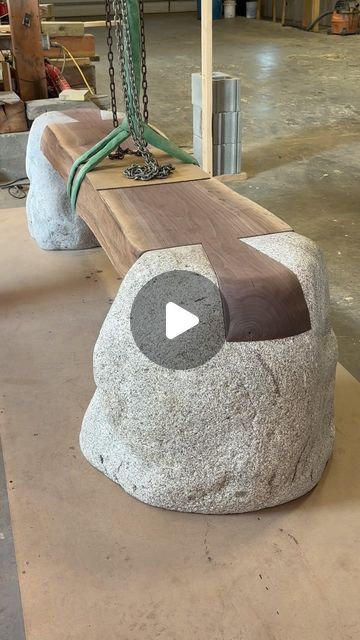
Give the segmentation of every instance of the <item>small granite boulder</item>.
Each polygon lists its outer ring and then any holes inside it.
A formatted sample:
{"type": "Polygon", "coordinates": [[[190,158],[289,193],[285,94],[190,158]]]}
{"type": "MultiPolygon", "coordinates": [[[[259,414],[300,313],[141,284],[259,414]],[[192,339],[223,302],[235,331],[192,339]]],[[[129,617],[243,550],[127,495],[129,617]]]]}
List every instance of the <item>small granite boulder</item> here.
{"type": "Polygon", "coordinates": [[[30,181],[30,187],[26,204],[29,232],[41,248],[47,250],[64,250],[85,249],[99,246],[98,241],[83,220],[72,210],[64,181],[58,173],[44,156],[41,150],[41,139],[46,126],[51,123],[60,123],[73,122],[74,120],[67,115],[57,112],[49,112],[42,115],[35,120],[30,131],[27,150],[26,165],[27,174],[30,181]]]}

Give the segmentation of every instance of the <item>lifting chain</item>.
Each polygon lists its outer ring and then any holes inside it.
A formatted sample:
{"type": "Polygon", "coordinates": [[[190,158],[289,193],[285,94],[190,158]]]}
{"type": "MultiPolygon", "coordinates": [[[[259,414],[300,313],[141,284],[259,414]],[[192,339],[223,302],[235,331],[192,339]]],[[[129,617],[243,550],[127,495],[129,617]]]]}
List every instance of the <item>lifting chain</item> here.
{"type": "MultiPolygon", "coordinates": [[[[108,64],[110,84],[111,107],[113,119],[113,124],[114,128],[118,128],[119,124],[117,110],[116,90],[115,79],[114,60],[112,26],[112,13],[111,0],[105,0],[105,15],[107,32],[108,64]]],[[[114,152],[109,155],[109,159],[113,160],[116,159],[123,159],[128,151],[120,146],[114,152]]]]}
{"type": "MultiPolygon", "coordinates": [[[[114,128],[118,128],[119,124],[117,110],[114,62],[112,21],[113,17],[112,4],[111,0],[105,0],[105,16],[107,32],[108,62],[108,66],[110,85],[111,108],[113,117],[113,124],[114,128]]],[[[148,103],[148,95],[147,91],[148,87],[147,78],[146,52],[145,39],[144,10],[144,0],[139,0],[140,19],[141,31],[141,49],[143,104],[143,112],[144,120],[147,124],[149,118],[148,103]]],[[[109,155],[110,160],[122,159],[128,154],[140,155],[139,152],[132,152],[129,148],[123,149],[120,144],[118,149],[109,155]]]]}
{"type": "Polygon", "coordinates": [[[131,179],[148,181],[154,178],[167,178],[175,168],[170,164],[160,166],[157,160],[150,151],[144,136],[144,122],[141,114],[132,52],[127,0],[113,0],[113,8],[114,12],[116,40],[123,87],[126,112],[128,120],[130,134],[138,151],[144,160],[144,165],[133,164],[124,170],[124,175],[131,179]]]}
{"type": "Polygon", "coordinates": [[[115,82],[114,59],[113,47],[112,24],[112,17],[111,0],[105,0],[105,12],[106,20],[107,36],[108,56],[109,70],[110,86],[111,106],[113,117],[113,122],[114,128],[117,128],[119,125],[117,113],[116,90],[115,82]]]}
{"type": "MultiPolygon", "coordinates": [[[[105,17],[107,32],[108,62],[108,67],[110,82],[111,107],[113,116],[113,123],[115,129],[119,126],[117,112],[116,90],[115,81],[114,59],[113,46],[112,23],[113,16],[111,0],[105,0],[105,17]]],[[[148,103],[149,105],[148,92],[146,53],[144,14],[144,0],[139,0],[140,19],[141,31],[141,51],[143,102],[143,112],[144,120],[147,124],[149,118],[148,103]]]]}
{"type": "Polygon", "coordinates": [[[148,102],[149,102],[148,97],[147,69],[146,58],[145,28],[144,17],[144,0],[139,0],[140,21],[141,33],[141,61],[142,69],[141,67],[142,75],[143,104],[143,114],[144,120],[147,124],[149,119],[148,102]]]}

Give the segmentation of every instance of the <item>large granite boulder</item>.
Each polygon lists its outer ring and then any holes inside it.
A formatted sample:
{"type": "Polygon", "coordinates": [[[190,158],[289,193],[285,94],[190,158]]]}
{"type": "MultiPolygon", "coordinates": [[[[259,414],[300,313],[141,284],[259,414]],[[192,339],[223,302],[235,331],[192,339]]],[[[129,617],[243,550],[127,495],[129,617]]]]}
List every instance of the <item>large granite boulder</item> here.
{"type": "Polygon", "coordinates": [[[27,150],[26,165],[27,174],[30,181],[30,186],[26,206],[29,230],[30,234],[42,249],[49,250],[68,250],[92,248],[100,245],[94,235],[85,223],[72,209],[66,190],[66,186],[62,178],[45,157],[41,150],[41,139],[46,126],[51,123],[61,123],[74,122],[73,118],[58,112],[49,112],[42,115],[35,120],[30,131],[27,150]]]}
{"type": "Polygon", "coordinates": [[[132,305],[139,290],[154,276],[174,269],[193,270],[216,283],[215,275],[200,245],[146,252],[128,272],[102,328],[94,352],[94,372],[97,389],[84,418],[80,439],[81,449],[90,463],[120,485],[131,495],[151,505],[176,510],[207,513],[229,513],[256,510],[290,501],[310,491],[318,482],[332,451],[334,439],[333,402],[337,345],[330,325],[327,275],[322,255],[314,243],[294,233],[280,233],[243,240],[250,245],[284,264],[296,274],[302,286],[311,316],[312,330],[294,337],[271,341],[240,343],[225,343],[220,351],[204,365],[190,370],[175,370],[162,367],[146,358],[136,345],[130,327],[132,305]]]}

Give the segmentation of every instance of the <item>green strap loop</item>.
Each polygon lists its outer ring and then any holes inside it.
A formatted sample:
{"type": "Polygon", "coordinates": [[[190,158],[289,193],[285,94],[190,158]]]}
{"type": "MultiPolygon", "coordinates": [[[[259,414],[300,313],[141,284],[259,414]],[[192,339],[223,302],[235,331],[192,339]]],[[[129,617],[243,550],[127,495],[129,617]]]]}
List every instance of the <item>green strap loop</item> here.
{"type": "Polygon", "coordinates": [[[112,136],[112,139],[105,144],[103,144],[97,152],[89,156],[87,161],[83,165],[74,179],[70,192],[71,204],[74,210],[75,210],[78,194],[82,183],[87,173],[93,170],[97,166],[111,153],[116,150],[118,146],[124,142],[129,136],[128,130],[119,127],[113,131],[117,134],[112,136]]]}
{"type": "MultiPolygon", "coordinates": [[[[80,165],[86,164],[91,157],[101,151],[106,144],[118,136],[120,128],[128,131],[127,126],[127,121],[125,118],[122,123],[121,127],[114,129],[103,139],[98,142],[98,143],[83,154],[75,161],[71,169],[68,177],[67,186],[67,191],[69,196],[71,196],[72,187],[75,175],[80,165]]],[[[112,151],[116,149],[116,145],[112,150],[112,151]]]]}
{"type": "MultiPolygon", "coordinates": [[[[78,158],[74,163],[70,171],[67,183],[67,190],[73,208],[75,209],[80,187],[87,173],[91,171],[97,166],[112,152],[130,136],[127,118],[120,126],[113,130],[102,140],[78,158]]],[[[126,0],[128,8],[128,19],[131,37],[130,41],[131,54],[134,66],[137,91],[140,96],[142,75],[141,62],[141,32],[140,13],[138,0],[126,0]]],[[[144,122],[144,138],[148,144],[161,150],[184,163],[198,165],[197,161],[191,156],[158,133],[144,122]]],[[[127,86],[131,104],[132,89],[128,81],[127,86]]],[[[130,52],[125,52],[128,61],[130,52]]]]}

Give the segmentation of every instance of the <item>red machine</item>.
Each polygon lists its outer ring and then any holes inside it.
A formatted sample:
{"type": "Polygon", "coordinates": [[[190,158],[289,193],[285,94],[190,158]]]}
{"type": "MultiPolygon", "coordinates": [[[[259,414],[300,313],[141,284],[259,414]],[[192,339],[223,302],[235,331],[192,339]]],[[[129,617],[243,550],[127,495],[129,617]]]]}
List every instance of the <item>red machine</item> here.
{"type": "Polygon", "coordinates": [[[51,64],[49,60],[45,58],[45,68],[46,76],[48,87],[49,97],[57,97],[63,90],[70,89],[71,87],[58,68],[51,64]]]}
{"type": "Polygon", "coordinates": [[[328,32],[331,35],[342,35],[340,36],[353,35],[359,33],[360,16],[359,9],[359,0],[337,0],[337,1],[333,10],[326,11],[313,20],[306,29],[306,31],[311,31],[317,23],[327,16],[331,15],[331,27],[328,32]]]}
{"type": "Polygon", "coordinates": [[[350,35],[357,34],[359,30],[359,3],[353,0],[337,0],[333,13],[332,13],[330,34],[335,35],[350,35]]]}
{"type": "Polygon", "coordinates": [[[1,19],[8,15],[8,11],[7,2],[0,1],[0,22],[1,20],[1,19]]]}

